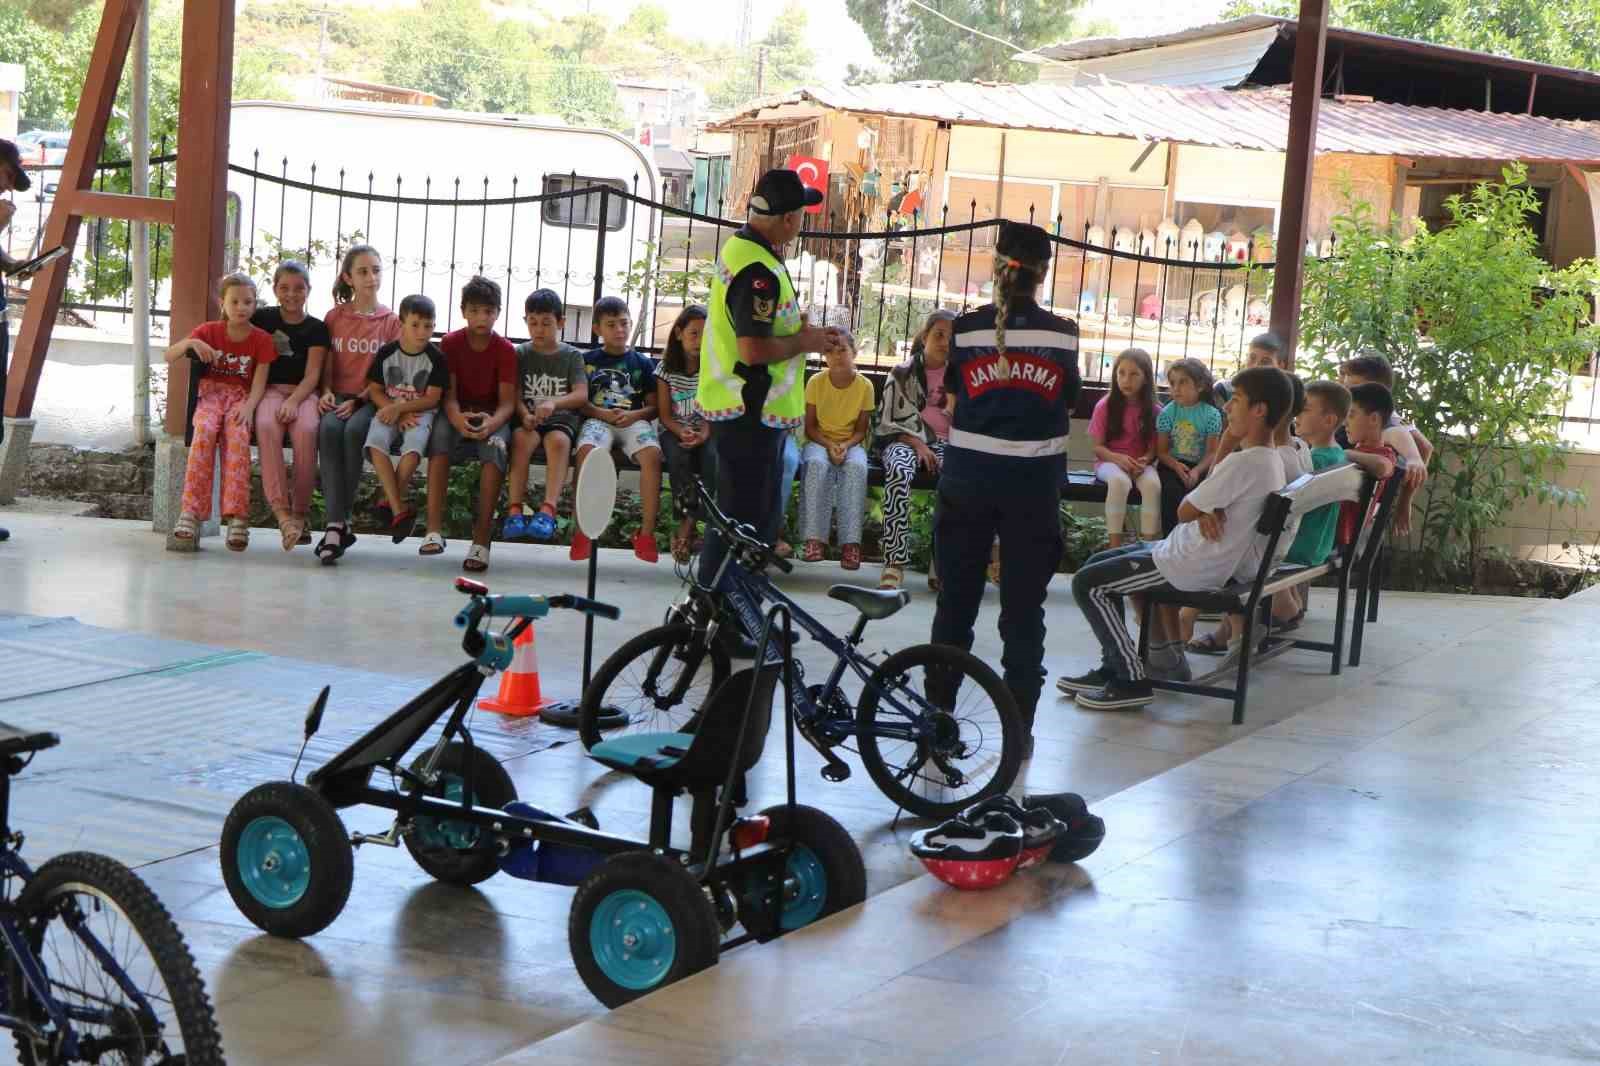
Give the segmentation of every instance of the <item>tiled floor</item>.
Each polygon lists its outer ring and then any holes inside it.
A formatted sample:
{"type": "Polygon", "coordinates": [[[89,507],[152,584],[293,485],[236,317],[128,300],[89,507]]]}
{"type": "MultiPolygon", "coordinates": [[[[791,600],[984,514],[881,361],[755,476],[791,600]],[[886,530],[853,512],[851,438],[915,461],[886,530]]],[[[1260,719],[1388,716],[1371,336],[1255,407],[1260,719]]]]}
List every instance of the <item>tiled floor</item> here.
{"type": "MultiPolygon", "coordinates": [[[[839,817],[863,845],[874,901],[801,937],[733,953],[708,975],[606,1016],[578,982],[565,948],[570,889],[496,878],[471,891],[433,885],[402,852],[362,849],[351,906],[327,931],[304,942],[275,941],[246,925],[221,887],[214,843],[228,805],[254,780],[286,771],[304,706],[324,682],[335,686],[326,730],[356,729],[404,697],[409,681],[456,665],[457,552],[439,562],[366,537],[335,571],[317,567],[304,550],[285,556],[263,535],[243,559],[220,548],[174,557],[141,525],[0,512],[16,536],[0,550],[0,612],[53,617],[200,646],[189,659],[229,651],[254,653],[179,675],[48,692],[59,683],[10,663],[0,634],[0,718],[60,729],[66,744],[37,763],[38,776],[18,791],[42,854],[82,838],[137,862],[184,925],[218,1003],[230,1062],[487,1062],[512,1052],[516,1061],[778,1061],[940,1061],[984,1040],[999,997],[1038,1034],[1036,1062],[1068,1027],[1055,1005],[1080,983],[1055,958],[1081,958],[1085,970],[1133,966],[1108,994],[1107,1031],[1135,1039],[1140,965],[1162,973],[1152,1011],[1184,1012],[1182,959],[1153,944],[1176,923],[1202,943],[1209,914],[1243,926],[1251,902],[1306,871],[1276,851],[1298,838],[1288,812],[1258,848],[1234,828],[1205,862],[1178,863],[1159,881],[1117,883],[1193,835],[1196,849],[1260,801],[1381,750],[1400,777],[1409,758],[1493,746],[1511,719],[1538,725],[1549,717],[1549,696],[1592,688],[1538,648],[1564,629],[1533,601],[1393,596],[1361,670],[1328,678],[1325,657],[1293,652],[1262,670],[1246,727],[1230,727],[1225,703],[1173,698],[1137,715],[1093,715],[1046,696],[1029,789],[1075,788],[1106,808],[1113,833],[1084,869],[1055,870],[982,896],[956,896],[929,880],[904,855],[911,824],[891,825],[892,811],[860,772],[839,786],[819,780],[815,755],[802,750],[801,794],[839,817]],[[1154,961],[1108,948],[1070,952],[1078,924],[1101,924],[1129,943],[1147,936],[1154,961]],[[1513,705],[1484,694],[1519,674],[1563,677],[1538,701],[1513,705]],[[787,1038],[771,1003],[795,1004],[784,1018],[817,1017],[815,1033],[787,1038]],[[1202,910],[1158,914],[1196,886],[1211,886],[1202,910]],[[1229,875],[1263,886],[1244,898],[1227,897],[1229,875]],[[671,1018],[672,1042],[650,1035],[671,1018]],[[959,1024],[965,1010],[979,1010],[983,1023],[959,1024]]],[[[592,804],[609,830],[642,832],[648,795],[639,785],[602,772],[570,745],[510,759],[520,794],[550,806],[592,804]]],[[[624,621],[600,626],[598,656],[655,622],[676,588],[669,568],[604,553],[599,596],[624,605],[624,621]]],[[[583,571],[554,549],[498,546],[489,579],[497,588],[549,592],[579,589],[583,571]]],[[[581,679],[581,625],[569,615],[539,627],[540,663],[547,692],[575,694],[581,679]]],[[[1061,580],[1048,601],[1052,671],[1085,665],[1092,644],[1061,580]]],[[[932,601],[924,592],[898,617],[871,627],[869,646],[895,648],[925,639],[932,601]]],[[[803,567],[787,584],[820,616],[846,625],[850,610],[821,596],[827,584],[849,576],[832,567],[803,567]]],[[[757,802],[777,796],[782,780],[774,757],[755,782],[757,802]]],[[[978,655],[998,659],[992,601],[980,624],[978,655]]],[[[511,730],[506,741],[532,748],[569,735],[511,730]]],[[[380,813],[345,812],[352,828],[381,829],[380,813]]],[[[1097,1041],[1126,1053],[1103,1061],[1133,1061],[1145,1045],[1097,1041]]],[[[1324,829],[1309,815],[1299,839],[1324,829]]],[[[1208,1039],[1197,1022],[1190,1055],[1208,1039]]]]}

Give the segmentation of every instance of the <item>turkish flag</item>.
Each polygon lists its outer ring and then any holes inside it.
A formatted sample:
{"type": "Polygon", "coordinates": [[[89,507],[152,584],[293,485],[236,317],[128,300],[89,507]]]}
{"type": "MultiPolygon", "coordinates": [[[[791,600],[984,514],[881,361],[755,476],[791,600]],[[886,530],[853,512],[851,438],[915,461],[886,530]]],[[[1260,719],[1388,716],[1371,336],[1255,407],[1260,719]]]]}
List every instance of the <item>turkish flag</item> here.
{"type": "MultiPolygon", "coordinates": [[[[826,197],[828,190],[828,162],[819,158],[791,154],[786,163],[786,168],[797,172],[801,181],[806,187],[817,190],[826,197]]],[[[806,213],[821,214],[825,205],[825,201],[805,208],[806,213]]]]}

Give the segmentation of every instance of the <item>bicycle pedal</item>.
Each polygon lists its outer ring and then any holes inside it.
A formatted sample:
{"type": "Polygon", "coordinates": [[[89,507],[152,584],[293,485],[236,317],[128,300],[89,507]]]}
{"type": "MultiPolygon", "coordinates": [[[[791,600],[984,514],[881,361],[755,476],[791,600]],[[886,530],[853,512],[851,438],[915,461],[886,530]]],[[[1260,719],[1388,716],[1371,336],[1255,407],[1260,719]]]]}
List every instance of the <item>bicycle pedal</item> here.
{"type": "Polygon", "coordinates": [[[848,780],[851,775],[851,767],[847,764],[840,761],[828,764],[821,768],[821,776],[826,780],[833,783],[838,783],[848,780]]]}

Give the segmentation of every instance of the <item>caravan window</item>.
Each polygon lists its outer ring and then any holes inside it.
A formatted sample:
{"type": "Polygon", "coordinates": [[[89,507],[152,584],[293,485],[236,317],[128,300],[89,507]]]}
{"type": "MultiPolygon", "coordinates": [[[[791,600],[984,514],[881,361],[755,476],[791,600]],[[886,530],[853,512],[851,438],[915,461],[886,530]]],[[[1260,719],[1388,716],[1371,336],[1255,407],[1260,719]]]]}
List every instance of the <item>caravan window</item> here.
{"type": "MultiPolygon", "coordinates": [[[[575,228],[597,228],[601,197],[597,191],[585,195],[544,201],[543,206],[543,218],[546,223],[575,228]]],[[[620,192],[626,192],[626,186],[621,180],[568,174],[564,175],[545,175],[542,194],[549,195],[605,184],[620,192]]],[[[606,227],[610,231],[620,231],[625,225],[629,202],[621,197],[608,197],[606,227]]]]}

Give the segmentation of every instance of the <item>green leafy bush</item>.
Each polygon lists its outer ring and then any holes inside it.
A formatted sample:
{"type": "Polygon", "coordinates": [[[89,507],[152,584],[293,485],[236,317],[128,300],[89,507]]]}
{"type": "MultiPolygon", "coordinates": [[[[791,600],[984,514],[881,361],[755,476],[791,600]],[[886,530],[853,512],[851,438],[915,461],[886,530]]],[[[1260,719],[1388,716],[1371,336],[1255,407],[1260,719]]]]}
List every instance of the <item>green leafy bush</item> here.
{"type": "Polygon", "coordinates": [[[1377,225],[1369,205],[1357,202],[1332,222],[1339,258],[1308,261],[1301,322],[1303,356],[1314,376],[1336,376],[1339,361],[1360,354],[1383,354],[1395,368],[1397,409],[1437,446],[1412,532],[1424,579],[1475,588],[1491,534],[1514,504],[1530,498],[1562,506],[1581,500],[1583,493],[1560,488],[1549,479],[1565,463],[1558,422],[1573,374],[1600,344],[1600,330],[1590,322],[1590,305],[1600,274],[1592,260],[1557,269],[1539,257],[1537,238],[1527,223],[1539,206],[1523,165],[1507,166],[1501,182],[1487,182],[1446,202],[1449,224],[1438,232],[1402,237],[1394,228],[1377,225]]]}

